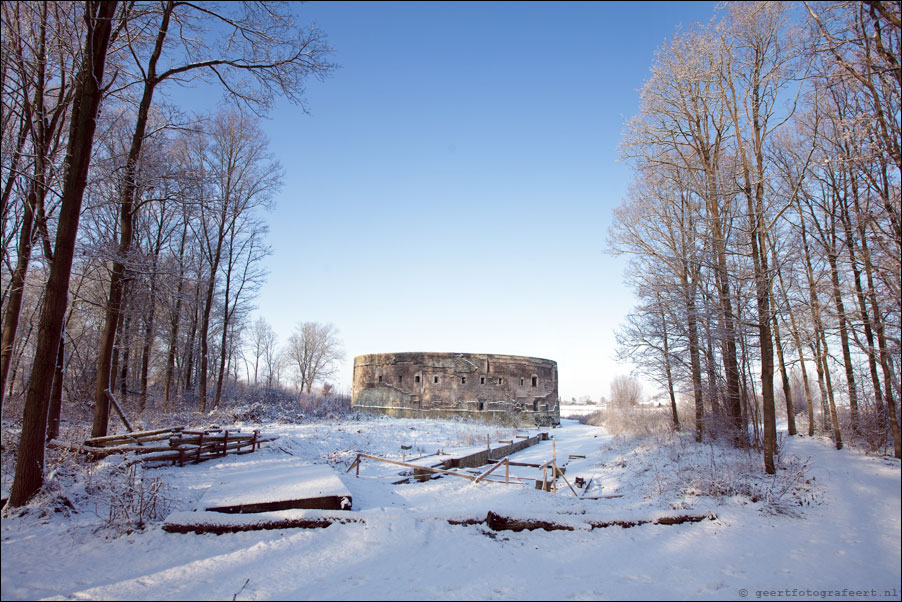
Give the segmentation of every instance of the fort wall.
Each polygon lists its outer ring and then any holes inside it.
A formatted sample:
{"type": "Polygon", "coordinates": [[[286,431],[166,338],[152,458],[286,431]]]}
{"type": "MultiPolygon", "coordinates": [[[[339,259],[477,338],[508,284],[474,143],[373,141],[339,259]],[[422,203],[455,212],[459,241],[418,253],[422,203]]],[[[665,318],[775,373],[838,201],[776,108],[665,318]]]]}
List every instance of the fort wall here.
{"type": "Polygon", "coordinates": [[[401,417],[426,418],[447,418],[459,416],[526,427],[547,426],[560,423],[557,364],[550,360],[531,357],[491,354],[445,353],[389,353],[364,355],[355,357],[351,404],[353,409],[401,417]]]}

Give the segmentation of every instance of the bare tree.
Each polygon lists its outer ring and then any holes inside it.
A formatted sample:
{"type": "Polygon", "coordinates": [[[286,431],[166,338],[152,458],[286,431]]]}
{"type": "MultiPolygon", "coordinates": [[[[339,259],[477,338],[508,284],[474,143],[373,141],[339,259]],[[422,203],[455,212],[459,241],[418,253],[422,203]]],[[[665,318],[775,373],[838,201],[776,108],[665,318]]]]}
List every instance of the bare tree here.
{"type": "Polygon", "coordinates": [[[344,358],[344,353],[334,325],[315,322],[304,322],[298,324],[288,341],[287,352],[298,375],[301,390],[305,390],[309,394],[314,383],[318,380],[322,381],[333,376],[337,368],[337,363],[344,358]]]}
{"type": "Polygon", "coordinates": [[[47,375],[54,373],[66,309],[71,269],[82,201],[87,181],[97,117],[102,95],[106,59],[118,2],[88,2],[85,7],[86,39],[77,82],[67,150],[67,166],[54,253],[42,307],[38,346],[34,359],[23,419],[15,476],[8,503],[11,507],[24,505],[43,485],[44,443],[52,381],[47,375]]]}
{"type": "Polygon", "coordinates": [[[772,292],[767,239],[771,226],[771,215],[782,213],[785,209],[772,209],[773,201],[766,198],[768,166],[766,157],[771,136],[780,124],[788,121],[792,114],[792,108],[786,113],[780,112],[778,100],[790,84],[795,85],[795,96],[802,90],[798,82],[799,69],[795,64],[799,58],[800,32],[791,26],[791,16],[787,5],[775,2],[745,3],[736,2],[727,6],[727,15],[719,28],[722,55],[720,84],[726,109],[732,121],[735,154],[738,165],[738,186],[746,202],[749,230],[748,235],[754,275],[764,417],[764,460],[768,474],[775,473],[776,433],[774,398],[774,334],[771,307],[772,292]]]}
{"type": "MultiPolygon", "coordinates": [[[[250,334],[249,344],[251,357],[253,358],[253,383],[255,387],[259,385],[259,373],[261,360],[268,366],[270,362],[268,360],[268,355],[274,352],[276,348],[276,333],[266,320],[261,315],[253,324],[250,334]]],[[[270,375],[268,380],[271,380],[272,369],[270,366],[268,371],[270,375]]],[[[268,382],[267,386],[271,386],[271,382],[268,382]]]]}
{"type": "MultiPolygon", "coordinates": [[[[323,76],[333,67],[323,59],[329,51],[319,30],[298,27],[291,12],[282,12],[271,3],[227,3],[216,8],[167,0],[155,11],[149,11],[127,29],[129,51],[135,60],[135,70],[142,89],[131,144],[123,171],[119,207],[119,239],[117,257],[113,264],[103,333],[99,347],[93,436],[106,435],[109,415],[107,393],[112,383],[112,358],[123,301],[123,291],[129,254],[132,246],[135,216],[140,207],[136,197],[136,177],[147,132],[149,113],[157,87],[168,81],[183,81],[194,76],[209,76],[221,84],[234,101],[260,109],[266,108],[278,93],[300,104],[306,77],[323,76]],[[155,26],[157,34],[149,38],[143,32],[155,26]]],[[[203,409],[206,399],[206,373],[202,372],[200,385],[203,409]]],[[[206,369],[206,355],[202,353],[202,369],[206,369]]]]}
{"type": "Polygon", "coordinates": [[[730,136],[731,121],[718,85],[723,62],[718,43],[710,31],[696,29],[677,36],[657,53],[651,76],[641,91],[640,114],[628,122],[628,131],[623,144],[625,156],[660,168],[682,171],[689,180],[688,189],[702,202],[705,233],[712,257],[709,263],[716,287],[721,357],[726,382],[725,403],[734,442],[743,445],[740,375],[737,354],[737,322],[729,261],[735,209],[732,192],[728,187],[729,179],[725,173],[725,148],[730,136]]]}
{"type": "Polygon", "coordinates": [[[633,376],[618,375],[612,379],[610,386],[610,399],[612,404],[617,407],[621,407],[625,408],[637,406],[642,400],[643,396],[642,387],[638,380],[633,376]]]}
{"type": "Polygon", "coordinates": [[[7,179],[3,187],[3,222],[5,226],[8,201],[16,184],[24,188],[16,265],[4,294],[8,294],[0,339],[0,405],[3,398],[17,332],[27,271],[32,258],[32,246],[36,239],[44,241],[44,251],[48,260],[53,259],[47,232],[45,202],[54,180],[54,173],[60,166],[59,153],[65,146],[65,133],[74,90],[72,81],[77,64],[72,49],[76,19],[74,4],[9,2],[2,5],[5,62],[11,62],[10,69],[15,74],[16,90],[8,96],[16,104],[10,112],[20,116],[20,133],[6,172],[7,179]],[[26,176],[22,162],[25,158],[31,164],[31,174],[26,176]]]}
{"type": "Polygon", "coordinates": [[[261,275],[259,263],[268,251],[262,242],[265,226],[259,222],[256,212],[267,207],[273,194],[281,182],[281,170],[268,153],[268,142],[256,121],[243,113],[230,111],[219,114],[214,120],[207,156],[213,199],[200,203],[199,240],[209,267],[209,274],[199,336],[201,348],[201,378],[199,383],[201,410],[205,412],[207,399],[208,336],[217,280],[223,282],[223,323],[219,375],[214,405],[218,405],[223,371],[228,327],[242,294],[258,285],[261,275]]]}

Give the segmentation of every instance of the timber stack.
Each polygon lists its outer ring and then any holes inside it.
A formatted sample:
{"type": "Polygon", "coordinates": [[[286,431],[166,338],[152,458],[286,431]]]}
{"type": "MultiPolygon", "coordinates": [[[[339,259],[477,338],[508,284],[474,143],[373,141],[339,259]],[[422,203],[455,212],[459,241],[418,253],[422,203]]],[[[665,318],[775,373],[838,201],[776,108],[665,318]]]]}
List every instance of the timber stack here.
{"type": "Polygon", "coordinates": [[[133,453],[138,454],[133,462],[171,462],[180,466],[188,462],[197,463],[208,459],[222,457],[229,453],[242,454],[252,453],[261,447],[262,443],[276,440],[273,436],[263,437],[257,429],[250,432],[241,432],[240,428],[222,428],[216,426],[199,430],[189,430],[183,426],[164,429],[132,432],[88,439],[79,450],[93,459],[98,459],[115,454],[133,453]]]}

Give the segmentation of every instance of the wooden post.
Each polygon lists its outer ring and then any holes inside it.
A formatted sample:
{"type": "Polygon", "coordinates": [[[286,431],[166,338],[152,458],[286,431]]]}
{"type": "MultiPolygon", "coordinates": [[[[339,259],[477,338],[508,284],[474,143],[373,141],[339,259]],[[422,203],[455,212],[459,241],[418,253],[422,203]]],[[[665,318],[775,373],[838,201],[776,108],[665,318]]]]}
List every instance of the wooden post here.
{"type": "Polygon", "coordinates": [[[357,454],[356,458],[348,468],[345,472],[349,472],[356,467],[357,469],[355,475],[357,477],[359,477],[360,454],[357,454]]]}
{"type": "Polygon", "coordinates": [[[505,484],[509,484],[509,459],[505,457],[505,484]]]}
{"type": "Polygon", "coordinates": [[[199,463],[200,461],[201,451],[203,447],[204,439],[204,434],[205,433],[201,432],[199,437],[199,441],[197,449],[196,460],[195,458],[195,463],[199,463]]]}

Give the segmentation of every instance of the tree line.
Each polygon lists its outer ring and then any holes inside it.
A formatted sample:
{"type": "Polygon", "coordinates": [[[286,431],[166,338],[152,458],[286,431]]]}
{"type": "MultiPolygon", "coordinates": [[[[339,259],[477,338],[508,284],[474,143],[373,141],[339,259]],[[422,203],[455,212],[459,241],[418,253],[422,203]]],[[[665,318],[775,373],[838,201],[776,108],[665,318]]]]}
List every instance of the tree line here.
{"type": "Polygon", "coordinates": [[[667,389],[675,428],[681,428],[677,396],[692,400],[696,439],[726,435],[738,445],[762,442],[765,469],[773,474],[776,449],[776,403],[785,404],[789,435],[797,434],[796,415],[803,409],[809,434],[828,432],[840,450],[845,436],[861,439],[878,449],[890,441],[896,457],[901,455],[897,406],[900,390],[900,255],[900,11],[898,3],[874,2],[795,3],[765,2],[727,4],[715,21],[678,32],[658,50],[640,97],[639,113],[627,123],[621,151],[634,170],[630,191],[616,213],[609,237],[612,251],[629,257],[628,280],[639,300],[618,335],[621,353],[667,389]]]}
{"type": "Polygon", "coordinates": [[[281,97],[303,106],[304,85],[311,77],[324,78],[333,68],[323,33],[298,23],[292,6],[266,2],[203,3],[162,0],[147,2],[3,2],[0,71],[2,94],[2,199],[0,222],[3,332],[0,341],[0,402],[13,393],[24,397],[23,422],[10,506],[23,505],[43,484],[44,442],[58,433],[62,397],[93,400],[93,437],[107,434],[111,403],[130,401],[141,411],[154,403],[167,410],[179,399],[188,399],[203,411],[219,406],[228,383],[236,381],[248,351],[249,311],[265,275],[263,260],[267,255],[265,214],[281,184],[282,170],[269,148],[258,119],[281,97]],[[187,115],[163,95],[194,81],[221,88],[227,101],[216,113],[187,115]]]}

